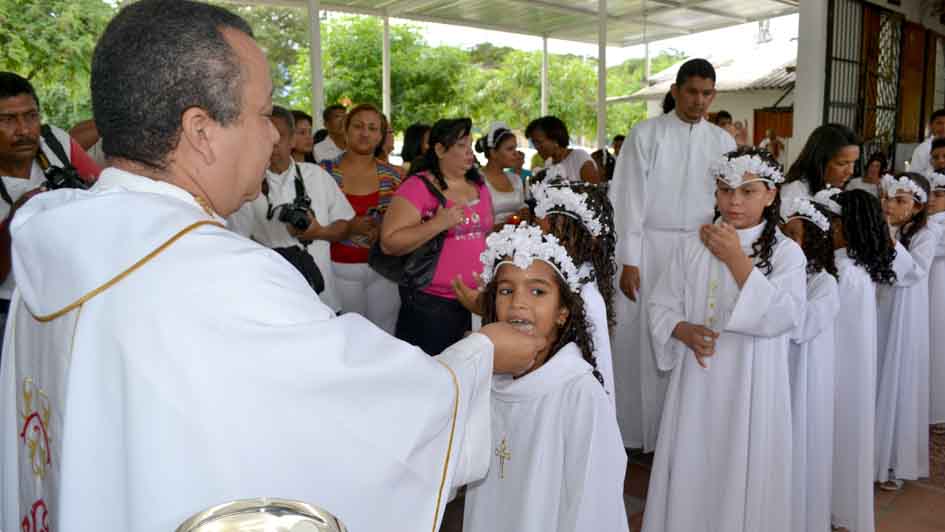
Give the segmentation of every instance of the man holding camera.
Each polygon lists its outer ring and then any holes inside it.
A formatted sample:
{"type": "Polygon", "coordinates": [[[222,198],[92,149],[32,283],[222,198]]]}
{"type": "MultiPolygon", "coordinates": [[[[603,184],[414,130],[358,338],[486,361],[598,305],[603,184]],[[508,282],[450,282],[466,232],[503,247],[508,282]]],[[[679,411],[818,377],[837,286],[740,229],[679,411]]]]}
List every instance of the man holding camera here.
{"type": "Polygon", "coordinates": [[[303,274],[324,303],[336,311],[340,310],[339,300],[335,294],[330,255],[330,242],[344,240],[349,234],[349,220],[354,219],[355,213],[333,179],[320,167],[313,164],[296,162],[292,156],[295,123],[292,112],[274,105],[271,120],[279,134],[279,140],[274,144],[269,167],[262,185],[262,193],[253,201],[246,204],[228,220],[231,229],[277,251],[303,274]],[[318,271],[311,271],[314,265],[318,271]]]}
{"type": "Polygon", "coordinates": [[[81,148],[66,132],[55,126],[42,126],[38,99],[34,89],[28,80],[12,72],[0,72],[0,221],[0,311],[0,339],[2,339],[3,329],[15,283],[11,270],[11,242],[9,224],[18,208],[38,193],[51,188],[75,187],[83,188],[87,186],[81,179],[92,181],[98,176],[100,170],[81,148]]]}

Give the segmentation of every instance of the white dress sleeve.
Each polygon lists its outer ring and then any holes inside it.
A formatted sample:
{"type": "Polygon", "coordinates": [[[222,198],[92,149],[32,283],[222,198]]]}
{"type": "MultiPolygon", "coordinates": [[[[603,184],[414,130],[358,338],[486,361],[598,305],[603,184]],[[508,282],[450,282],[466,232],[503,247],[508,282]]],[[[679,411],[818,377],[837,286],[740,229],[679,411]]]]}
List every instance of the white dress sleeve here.
{"type": "Polygon", "coordinates": [[[792,339],[795,343],[802,344],[810,341],[818,336],[828,326],[832,326],[839,311],[839,297],[837,280],[827,272],[821,272],[808,279],[807,300],[802,325],[795,332],[792,339]]]}
{"type": "Polygon", "coordinates": [[[618,236],[618,244],[616,252],[617,265],[640,266],[644,220],[647,201],[647,185],[650,162],[648,159],[650,152],[646,136],[651,128],[637,126],[631,131],[622,148],[616,162],[614,175],[611,185],[610,198],[618,217],[616,229],[618,236]]]}
{"type": "Polygon", "coordinates": [[[628,521],[623,496],[623,486],[627,460],[613,407],[603,394],[599,384],[591,377],[582,377],[573,390],[574,394],[568,401],[566,426],[571,427],[565,435],[564,470],[560,516],[557,532],[584,532],[593,531],[628,532],[628,521]]]}
{"type": "Polygon", "coordinates": [[[893,267],[897,276],[896,286],[905,287],[912,286],[928,276],[935,255],[937,244],[937,232],[924,228],[913,237],[908,250],[897,240],[896,245],[896,257],[893,267]]]}
{"type": "Polygon", "coordinates": [[[806,301],[806,259],[800,247],[792,241],[784,239],[778,243],[771,259],[773,270],[767,277],[758,268],[754,268],[740,291],[730,318],[724,330],[750,336],[767,337],[774,337],[789,333],[801,324],[804,314],[804,308],[806,301]]]}
{"type": "Polygon", "coordinates": [[[689,350],[684,343],[671,336],[677,324],[687,320],[685,303],[687,295],[685,277],[687,263],[686,258],[687,243],[680,243],[674,251],[669,267],[662,272],[649,299],[649,325],[654,348],[654,353],[659,369],[663,371],[671,371],[689,350]]]}

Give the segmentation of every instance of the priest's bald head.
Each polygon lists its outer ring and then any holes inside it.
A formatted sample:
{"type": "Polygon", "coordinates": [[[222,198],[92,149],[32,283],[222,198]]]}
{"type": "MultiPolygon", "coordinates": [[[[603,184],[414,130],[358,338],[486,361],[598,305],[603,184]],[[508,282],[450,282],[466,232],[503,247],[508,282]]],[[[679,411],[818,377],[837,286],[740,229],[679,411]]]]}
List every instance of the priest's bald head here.
{"type": "Polygon", "coordinates": [[[92,65],[91,88],[95,121],[103,139],[103,150],[114,166],[179,186],[205,202],[219,215],[226,216],[236,211],[241,204],[256,197],[275,141],[280,137],[270,121],[272,84],[266,57],[255,42],[250,28],[244,20],[223,8],[186,0],[144,0],[126,6],[109,24],[96,47],[92,65]]]}

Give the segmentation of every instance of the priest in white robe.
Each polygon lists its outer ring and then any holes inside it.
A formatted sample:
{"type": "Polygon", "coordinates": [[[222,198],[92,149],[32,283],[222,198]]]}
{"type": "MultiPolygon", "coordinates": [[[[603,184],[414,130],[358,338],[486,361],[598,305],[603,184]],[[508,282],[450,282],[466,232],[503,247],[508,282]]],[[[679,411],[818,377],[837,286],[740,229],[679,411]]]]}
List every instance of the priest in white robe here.
{"type": "Polygon", "coordinates": [[[695,58],[681,67],[672,91],[678,105],[673,112],[637,124],[630,132],[620,152],[610,190],[610,199],[614,206],[617,243],[618,282],[623,294],[616,297],[617,326],[615,330],[613,345],[617,414],[626,447],[651,451],[655,448],[669,373],[657,369],[648,323],[647,301],[659,276],[669,265],[672,249],[701,225],[713,221],[715,184],[707,178],[709,166],[725,153],[737,149],[733,136],[703,118],[715,94],[715,71],[709,62],[695,58]]]}
{"type": "Polygon", "coordinates": [[[272,251],[223,228],[223,219],[256,195],[277,133],[269,120],[271,84],[267,62],[243,20],[218,7],[181,0],[146,0],[126,6],[110,23],[97,46],[92,68],[92,94],[95,118],[112,164],[92,191],[59,190],[35,198],[19,211],[12,224],[14,270],[20,284],[11,304],[0,381],[0,530],[167,532],[201,510],[234,499],[271,496],[301,500],[330,510],[353,531],[437,531],[451,488],[483,477],[490,459],[490,381],[493,371],[521,372],[531,364],[541,345],[508,327],[484,328],[433,359],[389,336],[358,315],[335,318],[290,265],[272,251]]]}

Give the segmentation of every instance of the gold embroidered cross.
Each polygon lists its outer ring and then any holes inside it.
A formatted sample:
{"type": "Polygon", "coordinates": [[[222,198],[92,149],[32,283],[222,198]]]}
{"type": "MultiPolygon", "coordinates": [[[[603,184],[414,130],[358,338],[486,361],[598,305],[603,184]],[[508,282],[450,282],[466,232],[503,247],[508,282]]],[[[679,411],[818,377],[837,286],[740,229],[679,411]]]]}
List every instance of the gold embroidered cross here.
{"type": "Polygon", "coordinates": [[[505,437],[501,442],[499,447],[495,451],[495,455],[499,458],[500,464],[500,479],[505,479],[504,470],[505,461],[511,459],[511,454],[509,449],[505,437]]]}

